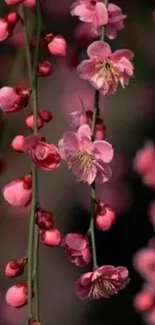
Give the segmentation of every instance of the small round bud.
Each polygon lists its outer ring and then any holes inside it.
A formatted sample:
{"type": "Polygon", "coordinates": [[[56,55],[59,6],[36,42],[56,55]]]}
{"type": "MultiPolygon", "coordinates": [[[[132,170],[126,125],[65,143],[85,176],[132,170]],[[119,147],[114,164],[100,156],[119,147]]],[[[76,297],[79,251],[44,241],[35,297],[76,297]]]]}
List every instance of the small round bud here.
{"type": "Polygon", "coordinates": [[[51,54],[57,56],[65,56],[67,51],[67,44],[65,39],[61,36],[57,35],[58,36],[54,36],[51,34],[47,34],[45,40],[47,41],[48,45],[48,49],[51,54]]]}
{"type": "Polygon", "coordinates": [[[40,114],[41,117],[44,122],[50,122],[53,118],[53,117],[52,113],[48,110],[40,110],[39,114],[40,114]]]}
{"type": "Polygon", "coordinates": [[[27,259],[25,258],[18,260],[13,260],[8,263],[5,268],[5,276],[10,278],[14,278],[18,276],[22,275],[22,274],[24,270],[25,265],[27,261],[27,259]]]}
{"type": "Polygon", "coordinates": [[[12,147],[15,151],[20,152],[24,152],[22,151],[24,136],[22,135],[17,135],[13,140],[11,144],[12,147]]]}
{"type": "Polygon", "coordinates": [[[6,294],[6,302],[11,306],[17,308],[19,308],[25,305],[26,305],[28,297],[28,290],[27,283],[20,283],[22,284],[17,284],[9,288],[6,294]]]}
{"type": "Polygon", "coordinates": [[[51,75],[52,73],[52,65],[49,61],[45,60],[43,60],[39,62],[38,71],[39,76],[42,77],[47,77],[51,75]]]}
{"type": "Polygon", "coordinates": [[[97,208],[95,219],[95,223],[97,228],[103,231],[109,230],[114,223],[116,218],[115,213],[111,208],[103,203],[99,203],[99,204],[97,208]]]}
{"type": "MultiPolygon", "coordinates": [[[[33,130],[33,126],[34,122],[33,123],[34,119],[33,114],[31,114],[27,116],[25,120],[25,123],[27,127],[31,130],[33,130]]],[[[43,127],[44,123],[40,115],[38,115],[37,120],[37,128],[39,129],[43,127]]]]}
{"type": "Polygon", "coordinates": [[[13,26],[19,21],[19,17],[20,18],[18,13],[16,12],[12,12],[8,14],[6,18],[7,21],[9,25],[13,25],[13,26]]]}
{"type": "Polygon", "coordinates": [[[27,175],[23,177],[23,183],[24,181],[23,187],[26,189],[31,189],[32,187],[32,175],[30,174],[27,175]]]}
{"type": "Polygon", "coordinates": [[[152,293],[148,291],[144,291],[146,290],[140,292],[135,296],[134,301],[134,306],[138,311],[143,312],[149,310],[154,304],[154,297],[152,293]]]}
{"type": "Polygon", "coordinates": [[[43,211],[45,210],[41,210],[37,212],[36,219],[36,223],[39,227],[40,229],[47,230],[51,229],[54,227],[53,214],[51,212],[43,211]]]}
{"type": "Polygon", "coordinates": [[[54,229],[48,230],[42,230],[41,233],[41,238],[44,245],[49,246],[55,247],[60,245],[61,243],[61,234],[59,230],[55,228],[54,229]]]}

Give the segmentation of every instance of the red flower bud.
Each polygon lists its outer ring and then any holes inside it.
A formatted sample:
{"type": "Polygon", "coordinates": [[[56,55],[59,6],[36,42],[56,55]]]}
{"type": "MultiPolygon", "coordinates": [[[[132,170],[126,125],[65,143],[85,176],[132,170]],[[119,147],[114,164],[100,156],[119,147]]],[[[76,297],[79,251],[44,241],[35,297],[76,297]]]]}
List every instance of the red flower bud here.
{"type": "Polygon", "coordinates": [[[115,213],[108,205],[104,205],[106,204],[100,202],[97,208],[95,219],[95,221],[96,227],[103,231],[109,230],[113,224],[114,224],[116,219],[115,213]]]}
{"type": "Polygon", "coordinates": [[[22,274],[24,270],[25,265],[27,262],[27,258],[23,258],[19,260],[13,260],[8,263],[5,268],[5,276],[10,277],[8,278],[12,278],[22,275],[22,274]]]}
{"type": "Polygon", "coordinates": [[[40,110],[39,114],[40,114],[41,117],[44,122],[50,122],[53,118],[53,117],[52,113],[48,110],[40,110]]]}
{"type": "Polygon", "coordinates": [[[37,212],[36,219],[36,223],[39,227],[39,228],[44,230],[48,230],[54,227],[53,214],[51,212],[43,211],[45,210],[41,210],[37,212]]]}
{"type": "Polygon", "coordinates": [[[50,230],[41,230],[41,237],[43,244],[47,245],[45,246],[50,246],[55,247],[60,245],[61,243],[61,234],[59,230],[55,228],[54,228],[50,230]]]}
{"type": "Polygon", "coordinates": [[[51,75],[52,73],[52,65],[49,61],[45,60],[43,60],[39,62],[38,71],[39,76],[42,77],[47,77],[51,75]]]}
{"type": "Polygon", "coordinates": [[[21,284],[17,284],[9,288],[6,294],[6,302],[11,306],[17,308],[19,308],[25,305],[26,305],[28,297],[28,290],[27,283],[19,283],[21,284]]]}
{"type": "MultiPolygon", "coordinates": [[[[30,114],[26,117],[25,122],[27,127],[31,130],[33,130],[34,124],[34,118],[33,114],[30,114]]],[[[37,121],[37,128],[39,129],[43,127],[44,123],[40,115],[41,114],[38,114],[37,121]]]]}

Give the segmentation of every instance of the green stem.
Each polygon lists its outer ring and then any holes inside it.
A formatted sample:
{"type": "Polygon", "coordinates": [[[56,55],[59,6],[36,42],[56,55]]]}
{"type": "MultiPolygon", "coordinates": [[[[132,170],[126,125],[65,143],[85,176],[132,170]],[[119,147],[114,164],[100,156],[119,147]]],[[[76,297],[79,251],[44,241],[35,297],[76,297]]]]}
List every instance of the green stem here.
{"type": "MultiPolygon", "coordinates": [[[[95,233],[94,220],[96,205],[96,186],[95,181],[94,181],[91,186],[91,207],[90,226],[89,231],[91,238],[92,247],[93,263],[93,268],[95,269],[98,267],[96,250],[95,233]]],[[[91,136],[91,140],[94,141],[95,133],[95,129],[97,117],[100,115],[99,102],[99,92],[97,89],[95,92],[93,115],[92,123],[91,136]]],[[[105,27],[102,27],[100,39],[102,41],[104,41],[105,33],[105,27]]],[[[104,0],[104,3],[107,8],[108,2],[108,0],[104,0]]]]}
{"type": "MultiPolygon", "coordinates": [[[[38,176],[37,167],[32,163],[31,171],[32,175],[32,199],[30,219],[29,229],[28,252],[28,324],[29,320],[32,316],[32,297],[34,292],[35,300],[35,319],[38,323],[39,319],[38,296],[38,254],[39,246],[38,233],[38,229],[35,224],[35,217],[37,208],[38,198],[38,176]]],[[[38,101],[38,96],[37,98],[38,90],[38,65],[40,44],[41,30],[41,25],[39,22],[40,17],[38,13],[40,6],[40,2],[41,1],[37,0],[37,43],[34,57],[33,70],[32,67],[32,59],[31,55],[29,39],[28,30],[26,22],[26,16],[25,9],[23,5],[20,6],[20,14],[25,44],[26,57],[28,73],[29,82],[31,89],[31,108],[33,112],[33,119],[34,123],[33,128],[33,133],[36,134],[38,130],[37,129],[37,123],[38,101]]]]}

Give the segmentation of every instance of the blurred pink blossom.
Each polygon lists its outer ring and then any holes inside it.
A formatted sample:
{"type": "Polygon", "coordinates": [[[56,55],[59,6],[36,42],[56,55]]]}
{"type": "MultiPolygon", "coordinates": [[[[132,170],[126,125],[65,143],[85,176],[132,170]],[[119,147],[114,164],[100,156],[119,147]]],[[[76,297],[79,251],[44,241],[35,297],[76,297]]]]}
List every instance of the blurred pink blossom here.
{"type": "Polygon", "coordinates": [[[125,20],[127,16],[123,14],[121,8],[114,4],[110,3],[109,2],[108,9],[108,23],[106,27],[106,35],[109,39],[113,39],[116,38],[117,34],[118,31],[124,28],[124,20],[125,20]]]}
{"type": "Polygon", "coordinates": [[[155,271],[154,273],[155,267],[155,249],[151,248],[152,247],[148,247],[140,250],[134,255],[134,259],[133,261],[135,269],[150,283],[151,283],[155,284],[155,271]]]}

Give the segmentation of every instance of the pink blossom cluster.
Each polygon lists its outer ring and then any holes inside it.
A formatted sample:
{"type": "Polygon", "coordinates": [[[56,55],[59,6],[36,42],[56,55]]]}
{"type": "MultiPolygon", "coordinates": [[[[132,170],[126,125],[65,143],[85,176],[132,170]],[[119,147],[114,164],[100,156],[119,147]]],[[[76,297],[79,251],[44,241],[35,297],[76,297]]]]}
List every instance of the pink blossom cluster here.
{"type": "MultiPolygon", "coordinates": [[[[134,266],[137,272],[142,276],[145,281],[142,288],[140,292],[138,292],[134,299],[134,307],[138,312],[142,313],[143,317],[147,324],[154,325],[155,321],[155,276],[154,272],[155,264],[155,243],[153,237],[149,242],[147,247],[140,249],[135,255],[133,261],[134,266]]],[[[147,141],[143,147],[143,148],[138,151],[133,162],[134,168],[140,175],[144,184],[154,189],[155,185],[155,178],[154,180],[155,172],[154,164],[155,160],[155,147],[153,141],[147,141]]],[[[149,219],[155,231],[155,201],[153,200],[149,206],[148,211],[149,219]]]]}
{"type": "MultiPolygon", "coordinates": [[[[88,23],[94,34],[102,38],[90,44],[87,50],[89,59],[82,61],[76,70],[82,79],[88,80],[95,89],[95,98],[98,97],[94,109],[72,112],[72,125],[75,131],[69,131],[64,133],[57,146],[49,142],[38,132],[44,125],[52,120],[53,116],[49,110],[34,110],[27,115],[25,121],[26,126],[32,133],[28,135],[19,134],[13,140],[11,146],[18,154],[29,155],[35,170],[53,171],[59,167],[62,160],[64,160],[75,176],[77,181],[82,181],[92,187],[99,182],[104,183],[108,181],[112,174],[110,164],[114,155],[113,147],[106,139],[106,130],[104,122],[100,116],[99,101],[99,90],[102,95],[112,94],[116,92],[119,84],[124,88],[128,85],[130,79],[133,75],[133,53],[125,49],[112,52],[109,44],[104,41],[102,36],[105,28],[105,35],[111,39],[117,37],[117,32],[123,28],[126,16],[118,6],[110,4],[106,7],[105,3],[97,0],[78,0],[71,6],[71,16],[78,16],[80,21],[88,23]]],[[[34,219],[33,225],[37,226],[41,241],[44,245],[54,247],[61,246],[70,261],[81,268],[93,261],[93,270],[82,275],[76,283],[76,292],[81,299],[90,298],[108,298],[125,288],[129,281],[129,272],[124,266],[105,265],[100,267],[95,262],[94,249],[90,242],[92,238],[92,229],[91,225],[86,233],[72,232],[63,236],[56,226],[53,212],[44,210],[34,195],[35,178],[32,170],[12,181],[3,188],[4,199],[13,206],[20,207],[25,207],[32,203],[32,210],[34,219]],[[35,211],[33,211],[33,205],[35,205],[35,211]]],[[[4,86],[0,90],[0,108],[6,114],[18,112],[28,105],[33,94],[33,81],[28,88],[4,86]]],[[[104,202],[100,202],[97,198],[92,197],[95,209],[91,211],[93,223],[98,230],[107,231],[115,224],[116,216],[112,208],[104,202]]],[[[8,304],[16,308],[24,306],[33,296],[33,290],[29,296],[29,278],[28,281],[17,283],[10,287],[6,294],[6,300],[8,304]]],[[[43,36],[43,42],[47,49],[53,56],[62,57],[66,55],[67,49],[67,44],[63,36],[49,33],[43,36]]],[[[5,268],[5,275],[11,279],[22,275],[28,262],[29,266],[30,252],[26,256],[8,262],[5,268]]],[[[5,40],[13,33],[13,29],[19,18],[17,13],[13,12],[0,21],[0,40],[5,40]]],[[[53,71],[53,66],[45,57],[41,61],[37,61],[37,73],[39,77],[49,77],[53,71]]],[[[9,7],[22,4],[33,8],[35,1],[21,0],[4,0],[9,7]]],[[[38,325],[32,317],[31,324],[38,325]]]]}

